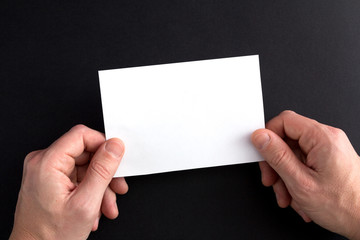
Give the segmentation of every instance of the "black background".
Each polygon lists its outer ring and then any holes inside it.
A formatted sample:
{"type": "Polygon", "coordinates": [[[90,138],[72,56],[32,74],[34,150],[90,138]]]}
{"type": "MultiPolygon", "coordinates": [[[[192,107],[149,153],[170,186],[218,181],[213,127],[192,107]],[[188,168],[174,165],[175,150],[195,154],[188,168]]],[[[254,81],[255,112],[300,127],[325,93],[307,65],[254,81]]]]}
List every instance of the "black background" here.
{"type": "MultiPolygon", "coordinates": [[[[1,151],[1,222],[0,226],[1,238],[8,238],[12,227],[13,214],[21,181],[23,159],[28,152],[46,147],[75,124],[81,123],[103,132],[103,122],[97,70],[106,69],[256,54],[260,55],[265,113],[267,121],[285,109],[291,109],[325,123],[344,129],[357,150],[360,146],[359,122],[360,58],[360,1],[316,0],[311,1],[237,0],[215,0],[87,1],[4,1],[0,2],[0,89],[1,119],[0,137],[1,151]]],[[[290,209],[278,209],[272,189],[261,186],[260,173],[256,163],[242,165],[195,170],[127,178],[130,188],[129,194],[118,198],[120,216],[113,222],[102,217],[99,230],[90,235],[90,239],[343,239],[313,224],[306,224],[290,209]]]]}

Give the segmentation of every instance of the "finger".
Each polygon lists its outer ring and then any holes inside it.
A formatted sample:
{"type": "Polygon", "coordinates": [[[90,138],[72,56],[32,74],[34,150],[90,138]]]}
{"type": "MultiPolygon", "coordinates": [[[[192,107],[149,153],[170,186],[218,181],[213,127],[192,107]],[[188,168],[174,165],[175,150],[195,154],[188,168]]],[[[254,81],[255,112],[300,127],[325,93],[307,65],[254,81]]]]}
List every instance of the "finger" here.
{"type": "Polygon", "coordinates": [[[24,164],[26,164],[37,155],[41,153],[43,150],[35,150],[37,151],[33,151],[26,155],[25,159],[24,160],[24,164]]]}
{"type": "Polygon", "coordinates": [[[299,140],[299,145],[306,155],[307,155],[311,150],[318,142],[323,131],[323,125],[314,120],[300,115],[292,111],[284,111],[279,115],[271,120],[266,124],[266,128],[272,131],[282,138],[288,137],[294,140],[299,140]]]}
{"type": "MultiPolygon", "coordinates": [[[[23,170],[22,185],[24,182],[26,174],[27,176],[27,171],[29,163],[32,162],[32,164],[34,164],[34,160],[37,161],[35,162],[39,161],[34,159],[38,159],[37,158],[36,156],[41,155],[39,154],[43,154],[43,150],[37,150],[32,152],[31,152],[25,157],[23,166],[23,170]]],[[[35,164],[36,166],[36,163],[35,164]]]]}
{"type": "Polygon", "coordinates": [[[95,207],[100,207],[101,202],[105,191],[117,169],[121,159],[124,153],[124,146],[123,142],[119,139],[114,138],[107,141],[99,147],[92,159],[87,170],[84,178],[77,188],[77,193],[78,197],[87,197],[91,196],[91,200],[95,205],[95,207]]]}
{"type": "Polygon", "coordinates": [[[84,152],[80,154],[80,155],[75,158],[75,161],[76,165],[80,166],[86,164],[90,161],[92,152],[84,151],[84,152]]]}
{"type": "Polygon", "coordinates": [[[101,207],[101,211],[107,218],[111,219],[115,219],[118,215],[118,210],[116,202],[116,194],[108,187],[105,191],[101,207]]]}
{"type": "Polygon", "coordinates": [[[273,185],[277,180],[278,179],[278,175],[270,166],[266,161],[261,161],[263,162],[259,162],[259,166],[262,174],[262,181],[263,185],[268,187],[273,185]]]}
{"type": "Polygon", "coordinates": [[[71,180],[70,181],[75,185],[73,186],[77,186],[77,180],[78,170],[77,168],[73,168],[73,170],[70,175],[70,176],[67,177],[71,180]]]}
{"type": "Polygon", "coordinates": [[[101,210],[100,212],[99,210],[98,215],[95,220],[91,231],[96,231],[98,229],[99,223],[101,216],[101,210]]]}
{"type": "Polygon", "coordinates": [[[84,157],[77,158],[82,155],[84,151],[91,152],[95,152],[102,143],[104,143],[105,139],[103,134],[99,132],[89,128],[83,125],[77,125],[71,129],[61,137],[57,140],[47,149],[43,159],[49,161],[55,167],[60,171],[64,172],[68,176],[70,175],[76,162],[74,161],[79,160],[81,164],[85,164],[83,163],[84,157]]]}
{"type": "Polygon", "coordinates": [[[298,183],[304,182],[304,178],[311,177],[309,173],[310,169],[303,164],[294,154],[286,143],[277,135],[271,131],[266,129],[259,129],[253,133],[251,138],[253,143],[260,153],[268,163],[277,173],[288,186],[296,187],[298,183]]]}
{"type": "Polygon", "coordinates": [[[284,208],[285,208],[289,206],[291,202],[291,196],[288,191],[283,181],[279,178],[275,183],[273,186],[273,190],[274,190],[279,207],[284,208]]]}
{"type": "Polygon", "coordinates": [[[308,223],[312,221],[310,217],[306,216],[308,215],[304,213],[306,212],[303,212],[299,206],[296,202],[297,201],[292,200],[291,205],[292,208],[302,217],[304,221],[308,223]]]}
{"type": "Polygon", "coordinates": [[[78,166],[73,168],[73,170],[69,177],[72,182],[76,185],[81,182],[84,177],[88,166],[88,162],[91,157],[91,153],[85,151],[79,156],[75,159],[75,163],[76,161],[78,166]]]}
{"type": "Polygon", "coordinates": [[[119,177],[121,178],[113,178],[111,182],[110,183],[110,187],[115,193],[120,194],[122,195],[127,193],[129,188],[127,183],[124,177],[119,177]]]}
{"type": "Polygon", "coordinates": [[[82,182],[86,174],[86,172],[88,168],[88,164],[86,164],[84,165],[79,166],[75,169],[77,169],[77,183],[78,183],[82,182]]]}

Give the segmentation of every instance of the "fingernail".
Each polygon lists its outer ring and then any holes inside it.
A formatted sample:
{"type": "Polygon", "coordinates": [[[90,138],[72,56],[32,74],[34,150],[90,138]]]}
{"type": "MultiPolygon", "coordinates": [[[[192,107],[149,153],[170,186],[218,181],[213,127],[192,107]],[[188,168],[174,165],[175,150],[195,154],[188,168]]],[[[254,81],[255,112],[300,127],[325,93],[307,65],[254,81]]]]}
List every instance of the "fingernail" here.
{"type": "Polygon", "coordinates": [[[111,154],[115,157],[120,157],[123,153],[124,149],[123,145],[120,144],[114,141],[108,141],[105,145],[105,150],[111,154]]]}
{"type": "Polygon", "coordinates": [[[270,136],[266,133],[260,133],[262,134],[258,134],[254,139],[254,142],[255,146],[258,150],[262,150],[263,149],[269,144],[270,140],[270,136]]]}

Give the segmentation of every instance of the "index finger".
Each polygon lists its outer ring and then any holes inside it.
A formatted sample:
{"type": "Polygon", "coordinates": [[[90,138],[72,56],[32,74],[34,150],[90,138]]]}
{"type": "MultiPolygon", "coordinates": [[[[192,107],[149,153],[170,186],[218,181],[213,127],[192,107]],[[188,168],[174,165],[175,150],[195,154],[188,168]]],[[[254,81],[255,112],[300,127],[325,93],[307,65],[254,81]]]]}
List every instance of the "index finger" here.
{"type": "Polygon", "coordinates": [[[81,158],[77,158],[78,157],[83,154],[84,151],[89,152],[95,152],[99,147],[105,140],[105,136],[101,133],[97,131],[80,124],[73,127],[66,133],[47,148],[45,153],[44,158],[51,162],[55,163],[55,166],[60,170],[67,174],[70,174],[74,165],[78,159],[81,161],[81,158]]]}
{"type": "Polygon", "coordinates": [[[300,115],[292,111],[286,111],[283,112],[279,115],[271,120],[266,124],[266,128],[274,132],[282,138],[289,137],[290,139],[298,141],[300,146],[303,151],[307,154],[311,151],[318,141],[318,139],[323,133],[322,128],[322,124],[314,120],[300,115]]]}

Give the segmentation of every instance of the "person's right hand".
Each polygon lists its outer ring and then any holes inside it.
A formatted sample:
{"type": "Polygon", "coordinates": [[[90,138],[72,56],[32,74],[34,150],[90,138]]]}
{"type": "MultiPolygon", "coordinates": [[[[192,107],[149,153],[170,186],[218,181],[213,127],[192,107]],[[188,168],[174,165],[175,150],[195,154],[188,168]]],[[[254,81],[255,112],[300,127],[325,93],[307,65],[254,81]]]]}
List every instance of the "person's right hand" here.
{"type": "Polygon", "coordinates": [[[46,149],[35,151],[25,157],[23,177],[15,214],[14,225],[10,240],[25,239],[86,239],[90,233],[98,228],[99,220],[102,214],[111,219],[118,217],[118,208],[116,202],[116,194],[126,194],[128,186],[124,178],[113,178],[126,148],[120,139],[113,138],[106,141],[104,134],[82,125],[76,125],[46,149]]]}
{"type": "Polygon", "coordinates": [[[343,130],[324,125],[290,111],[285,111],[267,123],[266,128],[255,131],[252,136],[253,143],[266,161],[259,164],[262,174],[262,181],[265,186],[273,186],[279,207],[291,206],[307,223],[312,220],[323,227],[352,239],[360,239],[360,160],[343,130]]]}

